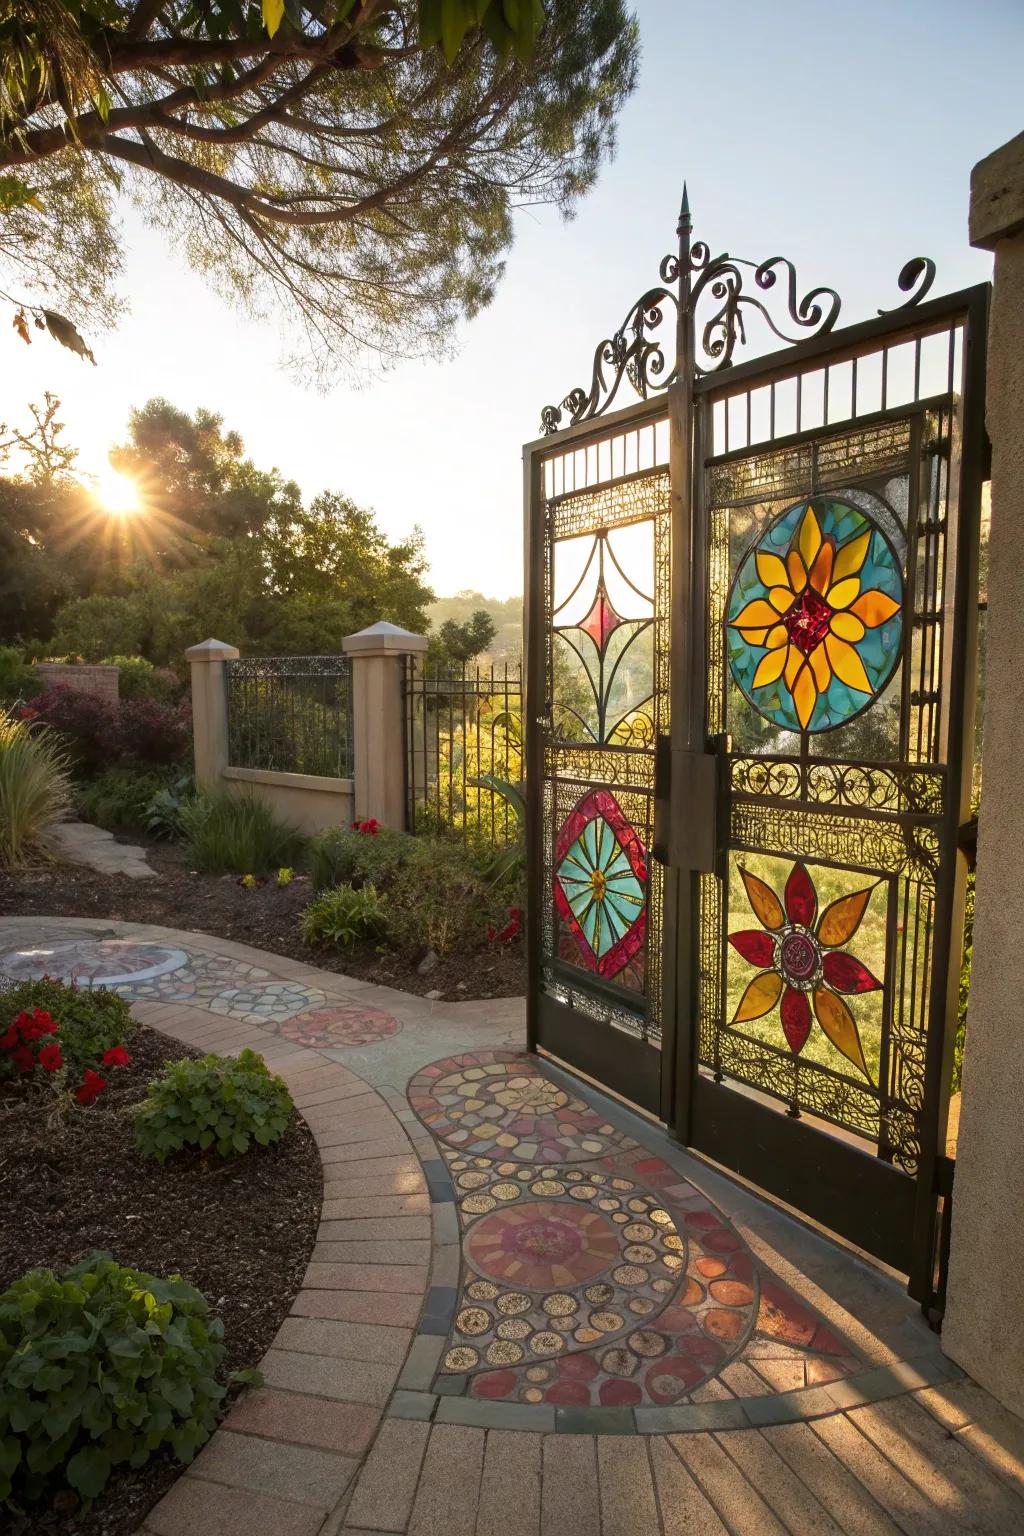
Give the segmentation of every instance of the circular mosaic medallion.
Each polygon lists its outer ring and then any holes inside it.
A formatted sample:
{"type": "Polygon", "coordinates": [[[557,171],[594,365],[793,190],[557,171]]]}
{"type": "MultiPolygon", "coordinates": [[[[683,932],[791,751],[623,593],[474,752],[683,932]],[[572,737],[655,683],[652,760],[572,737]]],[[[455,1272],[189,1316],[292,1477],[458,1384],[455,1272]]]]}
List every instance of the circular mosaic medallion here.
{"type": "Polygon", "coordinates": [[[325,1007],[307,1009],[281,1022],[278,1033],[283,1037],[305,1046],[325,1048],[370,1045],[395,1035],[402,1028],[397,1020],[385,1012],[375,1008],[341,1004],[333,1004],[325,1007]]]}
{"type": "MultiPolygon", "coordinates": [[[[477,1058],[457,1058],[423,1070],[410,1085],[409,1096],[414,1109],[434,1136],[472,1157],[488,1156],[512,1165],[539,1164],[534,1193],[561,1194],[566,1164],[591,1161],[635,1145],[581,1098],[544,1077],[533,1058],[512,1053],[483,1053],[477,1058]]],[[[589,1185],[579,1199],[590,1199],[594,1189],[589,1185]]]]}
{"type": "Polygon", "coordinates": [[[466,1242],[466,1256],[477,1271],[493,1279],[536,1290],[581,1283],[607,1270],[619,1255],[618,1234],[603,1215],[596,1211],[543,1200],[526,1201],[511,1209],[495,1211],[476,1222],[466,1242]]]}
{"type": "Polygon", "coordinates": [[[226,988],[205,1004],[214,1013],[259,1024],[282,1024],[302,1012],[320,1012],[327,999],[321,991],[291,982],[266,982],[226,988]]]}
{"type": "Polygon", "coordinates": [[[182,968],[189,962],[185,951],[170,946],[127,940],[83,940],[12,951],[0,960],[0,970],[18,981],[30,981],[48,977],[83,987],[130,987],[182,968]]]}
{"type": "MultiPolygon", "coordinates": [[[[750,704],[766,719],[787,731],[829,731],[855,718],[883,692],[896,670],[903,644],[903,567],[887,532],[861,508],[837,497],[818,496],[785,509],[769,526],[739,565],[728,603],[725,630],[731,676],[750,704]]],[[[878,502],[880,517],[889,511],[878,502]]]]}

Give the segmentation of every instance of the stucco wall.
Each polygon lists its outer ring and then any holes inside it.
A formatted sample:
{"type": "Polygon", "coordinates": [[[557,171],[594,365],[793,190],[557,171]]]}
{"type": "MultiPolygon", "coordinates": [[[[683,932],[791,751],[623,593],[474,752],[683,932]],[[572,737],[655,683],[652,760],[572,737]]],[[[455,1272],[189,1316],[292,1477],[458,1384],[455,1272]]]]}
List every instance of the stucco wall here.
{"type": "Polygon", "coordinates": [[[316,833],[338,825],[349,827],[354,815],[353,780],[228,767],[222,770],[222,778],[228,787],[256,794],[270,805],[277,815],[306,833],[316,833]]]}
{"type": "Polygon", "coordinates": [[[977,243],[995,248],[995,282],[990,330],[987,423],[993,447],[987,666],[973,965],[955,1184],[947,1312],[942,1343],[947,1353],[1013,1411],[1024,1416],[1024,1007],[1020,979],[1020,954],[1024,925],[1024,691],[1021,662],[1024,652],[1024,229],[1015,231],[1014,208],[1024,214],[1024,135],[977,168],[973,189],[972,236],[977,243]]]}

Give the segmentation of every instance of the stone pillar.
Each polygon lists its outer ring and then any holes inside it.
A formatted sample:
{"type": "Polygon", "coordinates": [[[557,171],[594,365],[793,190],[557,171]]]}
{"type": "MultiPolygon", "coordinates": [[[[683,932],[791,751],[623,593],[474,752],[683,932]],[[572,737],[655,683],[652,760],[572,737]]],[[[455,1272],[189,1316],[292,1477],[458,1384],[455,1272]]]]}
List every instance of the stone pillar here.
{"type": "Polygon", "coordinates": [[[1020,979],[1020,955],[1024,925],[1024,717],[1022,679],[1024,651],[1024,137],[1024,133],[976,165],[971,180],[970,242],[995,253],[994,293],[990,324],[986,416],[993,451],[988,590],[988,628],[983,735],[983,783],[979,830],[973,963],[954,1192],[947,1310],[942,1334],[945,1351],[1013,1412],[1024,1415],[1024,1000],[1020,979]]]}
{"type": "Polygon", "coordinates": [[[194,764],[196,782],[199,787],[215,789],[220,786],[222,773],[229,763],[228,740],[227,680],[225,662],[239,658],[239,649],[214,639],[209,639],[186,650],[185,655],[190,664],[193,720],[194,764]]]}
{"type": "Polygon", "coordinates": [[[406,775],[402,679],[407,656],[423,654],[427,648],[427,639],[383,621],[343,639],[342,652],[352,659],[354,758],[354,812],[356,819],[376,818],[382,825],[403,830],[407,824],[406,775]]]}

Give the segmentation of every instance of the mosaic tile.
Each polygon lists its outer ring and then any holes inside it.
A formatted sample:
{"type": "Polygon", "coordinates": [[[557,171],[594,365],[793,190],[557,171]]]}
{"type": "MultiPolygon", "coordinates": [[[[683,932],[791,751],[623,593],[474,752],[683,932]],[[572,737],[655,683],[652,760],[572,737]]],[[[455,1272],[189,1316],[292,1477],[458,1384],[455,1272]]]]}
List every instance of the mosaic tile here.
{"type": "Polygon", "coordinates": [[[514,1052],[485,1052],[471,1058],[454,1057],[416,1074],[409,1087],[409,1100],[420,1119],[435,1138],[475,1156],[496,1156],[506,1160],[563,1164],[591,1160],[612,1150],[636,1146],[634,1142],[610,1125],[582,1099],[539,1074],[534,1059],[514,1052]]]}
{"type": "MultiPolygon", "coordinates": [[[[730,1221],[672,1167],[606,1121],[586,1101],[546,1077],[537,1058],[508,1051],[455,1056],[422,1069],[409,1084],[409,1102],[436,1140],[453,1189],[461,1232],[462,1276],[433,1389],[446,1402],[461,1398],[535,1409],[546,1407],[579,1423],[633,1425],[633,1409],[650,1414],[683,1405],[696,1412],[694,1396],[752,1347],[782,1349],[798,1361],[793,1378],[809,1385],[844,1379],[861,1368],[858,1361],[812,1310],[770,1276],[763,1276],[730,1221]],[[805,1361],[821,1374],[804,1377],[805,1361]]],[[[437,1333],[444,1318],[435,1308],[429,1330],[437,1333]]],[[[779,1392],[765,1380],[766,1395],[779,1392]]]]}
{"type": "Polygon", "coordinates": [[[278,1032],[284,1038],[299,1044],[316,1048],[371,1045],[395,1035],[402,1029],[399,1021],[382,1010],[353,1004],[333,1004],[323,1007],[308,1008],[291,1016],[281,1023],[278,1032]]]}
{"type": "Polygon", "coordinates": [[[187,964],[188,957],[183,950],[165,945],[127,940],[107,939],[97,941],[87,940],[39,945],[9,952],[0,961],[0,970],[17,981],[30,981],[47,977],[73,983],[85,988],[94,986],[115,987],[120,985],[131,986],[174,972],[187,964]]]}

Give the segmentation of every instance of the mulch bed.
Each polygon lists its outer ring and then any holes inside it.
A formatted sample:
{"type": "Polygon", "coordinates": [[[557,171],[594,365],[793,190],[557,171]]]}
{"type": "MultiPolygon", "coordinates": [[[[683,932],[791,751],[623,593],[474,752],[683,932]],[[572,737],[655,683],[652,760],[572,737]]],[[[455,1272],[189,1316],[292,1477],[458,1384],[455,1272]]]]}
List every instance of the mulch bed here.
{"type": "Polygon", "coordinates": [[[182,849],[158,843],[146,847],[150,861],[160,878],[135,882],[126,877],[102,875],[78,866],[54,862],[19,872],[0,872],[0,915],[44,915],[106,918],[117,921],[159,924],[223,937],[336,972],[422,995],[436,991],[449,1001],[519,996],[526,991],[525,948],[521,940],[444,957],[425,976],[414,963],[392,953],[353,956],[306,948],[299,939],[298,916],[313,896],[310,878],[301,875],[283,888],[270,881],[251,890],[240,886],[236,877],[190,872],[182,849]]]}
{"type": "MultiPolygon", "coordinates": [[[[203,1293],[226,1326],[223,1374],[259,1364],[297,1293],[314,1243],[322,1199],[322,1171],[315,1143],[304,1123],[296,1123],[279,1143],[226,1161],[208,1154],[179,1154],[162,1167],[137,1155],[127,1107],[139,1101],[165,1061],[201,1054],[141,1026],[129,1041],[130,1067],[106,1073],[107,1089],[94,1105],[47,1123],[53,1099],[5,1084],[0,1090],[0,1290],[34,1266],[57,1268],[77,1261],[95,1249],[110,1251],[119,1262],[160,1276],[178,1272],[203,1293]]],[[[158,1455],[140,1470],[120,1469],[88,1513],[49,1509],[26,1520],[0,1524],[12,1536],[123,1536],[134,1531],[183,1470],[169,1455],[158,1455]]]]}

